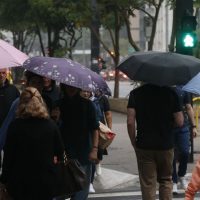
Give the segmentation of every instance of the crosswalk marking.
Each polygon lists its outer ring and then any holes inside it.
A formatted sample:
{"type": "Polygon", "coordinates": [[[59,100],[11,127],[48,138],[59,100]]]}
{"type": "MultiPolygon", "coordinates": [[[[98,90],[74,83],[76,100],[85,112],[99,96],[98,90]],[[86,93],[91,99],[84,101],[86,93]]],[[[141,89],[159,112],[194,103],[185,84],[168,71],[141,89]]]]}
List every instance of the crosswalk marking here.
{"type": "Polygon", "coordinates": [[[136,191],[134,192],[116,192],[106,193],[92,194],[89,195],[89,199],[90,197],[94,198],[95,196],[95,198],[100,197],[109,197],[124,196],[136,196],[141,195],[141,192],[140,191],[136,191]]]}
{"type": "MultiPolygon", "coordinates": [[[[141,191],[131,191],[129,192],[115,192],[105,193],[93,194],[89,194],[89,199],[93,198],[97,198],[110,197],[119,197],[134,196],[141,196],[141,191]]],[[[172,198],[175,199],[183,199],[184,191],[185,190],[179,190],[179,195],[183,195],[181,197],[177,197],[179,196],[172,198]]],[[[155,193],[158,194],[158,191],[155,193]]]]}

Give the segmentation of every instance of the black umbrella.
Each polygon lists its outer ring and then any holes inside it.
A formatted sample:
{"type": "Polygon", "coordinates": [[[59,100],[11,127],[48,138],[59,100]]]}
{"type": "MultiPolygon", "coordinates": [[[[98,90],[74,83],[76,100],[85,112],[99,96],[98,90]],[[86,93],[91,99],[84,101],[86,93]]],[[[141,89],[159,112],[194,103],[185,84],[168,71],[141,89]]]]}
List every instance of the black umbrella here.
{"type": "Polygon", "coordinates": [[[192,56],[184,55],[176,53],[166,52],[159,52],[150,51],[146,52],[136,52],[124,60],[119,64],[117,68],[127,75],[131,80],[141,81],[158,85],[180,85],[185,84],[200,71],[200,60],[192,56]]]}

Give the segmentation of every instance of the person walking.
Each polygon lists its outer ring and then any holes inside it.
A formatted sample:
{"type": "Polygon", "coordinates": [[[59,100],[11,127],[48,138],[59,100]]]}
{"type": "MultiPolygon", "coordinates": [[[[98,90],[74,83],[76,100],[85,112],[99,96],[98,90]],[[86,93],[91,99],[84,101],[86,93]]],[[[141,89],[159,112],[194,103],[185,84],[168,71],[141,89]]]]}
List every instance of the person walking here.
{"type": "Polygon", "coordinates": [[[19,91],[14,85],[10,84],[6,77],[7,77],[7,69],[0,69],[0,112],[0,128],[10,108],[13,101],[20,95],[19,91]]]}
{"type": "Polygon", "coordinates": [[[180,183],[180,187],[185,190],[187,187],[187,182],[185,178],[185,175],[187,171],[187,165],[189,157],[190,139],[190,132],[191,130],[192,137],[196,137],[197,133],[197,130],[195,125],[194,112],[191,103],[191,98],[190,94],[182,90],[181,86],[177,86],[173,88],[178,95],[181,106],[184,116],[184,125],[181,127],[177,127],[173,130],[174,138],[175,150],[173,164],[173,171],[172,175],[173,185],[173,194],[178,194],[178,187],[177,185],[179,181],[180,183]],[[178,165],[178,171],[177,168],[177,161],[179,162],[178,165]]]}
{"type": "Polygon", "coordinates": [[[5,184],[8,191],[12,198],[16,200],[52,200],[56,193],[56,186],[55,184],[57,179],[56,164],[54,161],[55,155],[60,161],[63,158],[64,148],[59,130],[55,123],[50,118],[46,105],[37,89],[32,87],[27,87],[21,94],[16,113],[16,118],[9,126],[4,151],[3,165],[2,174],[0,179],[3,184],[5,184]]]}
{"type": "MultiPolygon", "coordinates": [[[[93,103],[95,107],[97,119],[97,124],[102,119],[102,115],[103,115],[101,111],[100,105],[98,100],[93,94],[91,91],[83,90],[82,91],[81,89],[80,94],[83,98],[90,99],[93,103]]],[[[93,185],[96,169],[96,163],[93,162],[92,165],[91,182],[90,181],[89,193],[95,193],[95,190],[93,185]]],[[[101,159],[102,159],[102,156],[101,153],[99,157],[99,151],[98,149],[97,156],[98,160],[101,159]]]]}
{"type": "MultiPolygon", "coordinates": [[[[14,100],[18,97],[19,97],[20,94],[18,90],[14,85],[10,84],[7,78],[7,69],[5,68],[1,69],[0,70],[0,128],[1,128],[4,121],[14,100]]],[[[1,167],[1,154],[0,152],[0,169],[1,167]]]]}
{"type": "Polygon", "coordinates": [[[71,200],[84,200],[88,199],[89,188],[91,177],[92,170],[91,172],[92,162],[97,162],[97,155],[98,145],[99,131],[98,133],[99,124],[97,120],[95,108],[92,102],[88,99],[86,99],[80,96],[80,89],[74,87],[61,84],[61,89],[64,95],[60,103],[60,112],[61,126],[60,128],[65,148],[67,155],[71,158],[77,159],[80,163],[82,167],[85,171],[87,175],[88,183],[87,187],[83,190],[76,193],[71,197],[71,200]]]}
{"type": "MultiPolygon", "coordinates": [[[[42,98],[43,98],[46,104],[49,112],[52,108],[51,100],[47,95],[43,95],[42,93],[43,87],[43,77],[31,72],[27,71],[25,72],[26,82],[26,87],[34,87],[42,94],[42,98]]],[[[15,115],[17,107],[19,103],[19,97],[13,101],[13,102],[0,128],[0,150],[2,150],[4,145],[7,133],[7,130],[10,123],[15,119],[15,115]]]]}
{"type": "Polygon", "coordinates": [[[99,90],[98,89],[95,93],[95,97],[97,98],[100,105],[101,111],[103,114],[100,120],[103,124],[107,125],[111,130],[112,128],[112,113],[110,107],[109,100],[108,102],[108,97],[105,95],[99,90]]]}
{"type": "Polygon", "coordinates": [[[172,131],[174,126],[179,126],[180,128],[183,124],[183,116],[177,95],[171,88],[158,86],[150,84],[145,84],[140,87],[135,89],[130,92],[127,109],[127,126],[129,137],[136,154],[139,174],[142,196],[143,200],[156,200],[156,183],[159,182],[159,200],[172,200],[172,177],[173,147],[173,135],[172,131]]]}
{"type": "MultiPolygon", "coordinates": [[[[101,90],[97,90],[95,93],[95,98],[96,96],[99,106],[100,104],[101,114],[102,112],[101,116],[100,121],[101,122],[106,125],[111,129],[112,129],[112,113],[110,109],[110,105],[107,96],[103,94],[101,90]]],[[[108,153],[107,149],[100,149],[99,147],[98,152],[99,161],[96,165],[95,170],[97,175],[101,175],[102,173],[101,164],[102,159],[103,161],[103,155],[108,155],[108,153]]]]}

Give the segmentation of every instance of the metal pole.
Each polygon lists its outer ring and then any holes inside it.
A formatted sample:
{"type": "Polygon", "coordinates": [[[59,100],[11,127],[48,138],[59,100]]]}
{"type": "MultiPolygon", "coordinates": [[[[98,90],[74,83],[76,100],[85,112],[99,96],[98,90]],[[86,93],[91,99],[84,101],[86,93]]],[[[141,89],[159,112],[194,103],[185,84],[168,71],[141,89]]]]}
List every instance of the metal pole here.
{"type": "MultiPolygon", "coordinates": [[[[183,18],[185,14],[193,16],[193,0],[176,0],[175,20],[176,22],[176,51],[177,53],[181,53],[183,54],[182,50],[181,46],[182,48],[180,37],[181,39],[181,28],[182,30],[181,23],[183,18]]],[[[189,162],[193,162],[194,160],[194,155],[193,157],[194,151],[194,147],[192,134],[192,130],[190,130],[190,149],[189,162]]],[[[187,54],[191,54],[189,53],[187,52],[187,54]]]]}
{"type": "Polygon", "coordinates": [[[100,52],[100,46],[99,41],[96,35],[94,34],[96,33],[98,36],[99,34],[99,29],[100,25],[98,13],[97,7],[97,3],[96,0],[91,0],[91,4],[93,13],[92,16],[92,23],[91,25],[93,30],[91,30],[91,68],[92,70],[97,72],[98,74],[100,70],[99,70],[98,66],[98,60],[100,52]],[[94,33],[93,31],[95,31],[95,33],[94,33]]]}

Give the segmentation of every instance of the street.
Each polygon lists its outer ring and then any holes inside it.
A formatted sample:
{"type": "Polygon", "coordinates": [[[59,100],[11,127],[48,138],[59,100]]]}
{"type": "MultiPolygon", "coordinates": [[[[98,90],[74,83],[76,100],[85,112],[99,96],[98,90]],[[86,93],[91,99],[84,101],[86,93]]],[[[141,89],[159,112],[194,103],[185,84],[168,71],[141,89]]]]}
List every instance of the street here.
{"type": "MultiPolygon", "coordinates": [[[[142,200],[140,191],[136,191],[132,192],[120,192],[110,193],[98,194],[90,195],[89,199],[102,200],[134,200],[132,199],[137,200],[142,200]]],[[[184,191],[181,191],[181,193],[173,197],[173,200],[177,200],[180,199],[178,200],[184,199],[184,191]]],[[[196,200],[199,199],[199,193],[196,198],[195,198],[196,200]]],[[[160,199],[158,197],[158,193],[156,199],[156,200],[160,199]]]]}
{"type": "Polygon", "coordinates": [[[111,145],[108,149],[108,155],[103,157],[104,158],[102,163],[105,168],[107,168],[127,173],[134,174],[138,174],[137,170],[137,166],[135,154],[132,146],[129,140],[129,139],[126,127],[126,115],[121,113],[113,112],[113,130],[116,134],[116,137],[111,145]]]}
{"type": "MultiPolygon", "coordinates": [[[[132,81],[120,81],[119,86],[119,97],[128,97],[128,96],[130,92],[133,88],[134,86],[132,85],[132,81]]],[[[113,95],[114,87],[114,81],[106,81],[108,85],[112,92],[112,96],[113,95]]]]}

